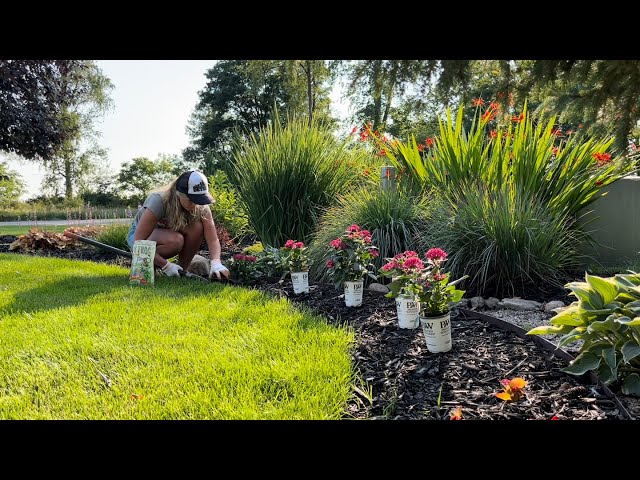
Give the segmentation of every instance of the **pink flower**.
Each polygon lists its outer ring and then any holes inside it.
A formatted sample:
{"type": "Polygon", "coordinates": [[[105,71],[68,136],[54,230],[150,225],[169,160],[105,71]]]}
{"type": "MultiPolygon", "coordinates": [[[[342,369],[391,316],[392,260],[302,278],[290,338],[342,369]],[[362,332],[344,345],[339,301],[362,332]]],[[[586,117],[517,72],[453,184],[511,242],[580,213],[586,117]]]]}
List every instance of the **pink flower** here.
{"type": "Polygon", "coordinates": [[[397,263],[393,262],[389,262],[382,266],[382,269],[385,271],[389,271],[394,269],[397,268],[397,263]]]}
{"type": "Polygon", "coordinates": [[[439,248],[432,248],[426,252],[426,257],[431,260],[446,260],[446,259],[448,255],[445,251],[439,248]]]}
{"type": "Polygon", "coordinates": [[[292,246],[291,248],[296,249],[300,249],[304,248],[304,243],[302,242],[295,242],[292,246]]]}
{"type": "Polygon", "coordinates": [[[335,267],[335,262],[332,260],[327,260],[326,265],[326,267],[330,269],[335,267]]]}
{"type": "Polygon", "coordinates": [[[369,250],[369,252],[373,257],[377,257],[379,256],[379,252],[374,248],[373,248],[369,250]]]}
{"type": "Polygon", "coordinates": [[[439,282],[447,278],[447,275],[445,274],[434,274],[433,277],[434,281],[439,282]]]}
{"type": "Polygon", "coordinates": [[[336,238],[338,239],[335,239],[330,242],[330,246],[331,246],[337,249],[342,249],[343,243],[341,239],[340,238],[336,238]]]}
{"type": "Polygon", "coordinates": [[[234,254],[233,257],[234,260],[243,260],[245,259],[245,255],[241,254],[234,254]]]}
{"type": "Polygon", "coordinates": [[[360,231],[360,227],[356,224],[353,224],[349,227],[348,227],[346,231],[349,232],[358,232],[360,231]]]}
{"type": "Polygon", "coordinates": [[[245,261],[254,262],[257,260],[257,257],[252,255],[246,255],[244,259],[245,261]]]}
{"type": "Polygon", "coordinates": [[[287,240],[285,244],[285,248],[290,248],[288,249],[294,248],[294,240],[287,240]]]}
{"type": "Polygon", "coordinates": [[[418,270],[422,270],[424,267],[423,262],[417,257],[408,257],[404,262],[402,266],[403,270],[407,271],[413,269],[418,270]]]}

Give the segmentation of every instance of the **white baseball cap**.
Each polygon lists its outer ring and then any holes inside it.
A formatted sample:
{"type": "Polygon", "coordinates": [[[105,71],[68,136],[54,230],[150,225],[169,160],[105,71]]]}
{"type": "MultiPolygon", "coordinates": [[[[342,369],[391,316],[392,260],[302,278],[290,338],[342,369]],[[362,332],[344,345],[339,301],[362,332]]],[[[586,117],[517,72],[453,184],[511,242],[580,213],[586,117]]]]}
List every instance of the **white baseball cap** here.
{"type": "Polygon", "coordinates": [[[194,204],[202,205],[211,204],[214,200],[208,189],[208,181],[206,177],[203,173],[194,170],[183,173],[178,179],[176,185],[176,190],[186,195],[194,204]]]}

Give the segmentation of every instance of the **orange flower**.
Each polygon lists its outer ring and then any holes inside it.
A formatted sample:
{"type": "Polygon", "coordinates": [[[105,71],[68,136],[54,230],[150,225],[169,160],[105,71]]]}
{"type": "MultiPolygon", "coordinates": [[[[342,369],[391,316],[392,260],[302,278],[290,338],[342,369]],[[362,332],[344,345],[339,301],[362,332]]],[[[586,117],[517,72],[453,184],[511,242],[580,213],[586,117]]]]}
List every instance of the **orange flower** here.
{"type": "Polygon", "coordinates": [[[552,134],[557,137],[559,136],[562,136],[562,131],[559,127],[552,132],[552,134]]]}
{"type": "Polygon", "coordinates": [[[430,148],[434,143],[434,138],[429,137],[425,139],[425,145],[430,148]]]}
{"type": "Polygon", "coordinates": [[[609,153],[601,153],[597,152],[599,153],[594,153],[593,156],[596,160],[599,166],[603,166],[607,163],[611,162],[611,154],[609,153]]]}
{"type": "Polygon", "coordinates": [[[490,109],[495,110],[500,110],[501,106],[500,103],[496,102],[491,102],[489,106],[490,109]]]}
{"type": "Polygon", "coordinates": [[[477,107],[480,106],[484,105],[485,102],[484,101],[482,98],[477,98],[473,100],[473,105],[477,107]]]}
{"type": "Polygon", "coordinates": [[[558,151],[558,147],[553,147],[552,152],[555,155],[557,155],[558,151]]]}
{"type": "Polygon", "coordinates": [[[369,176],[370,175],[370,171],[367,167],[363,172],[364,177],[365,176],[369,176]]]}
{"type": "Polygon", "coordinates": [[[497,136],[497,130],[493,129],[495,130],[491,130],[490,134],[490,138],[496,138],[497,136]]]}
{"type": "Polygon", "coordinates": [[[504,378],[501,382],[503,386],[503,392],[495,393],[496,397],[502,400],[507,401],[512,401],[519,400],[524,394],[523,390],[528,383],[521,377],[517,377],[510,380],[504,378]]]}
{"type": "Polygon", "coordinates": [[[455,409],[450,412],[450,420],[462,420],[462,413],[460,405],[459,407],[458,405],[455,409]]]}
{"type": "Polygon", "coordinates": [[[144,398],[144,396],[139,394],[135,394],[135,392],[133,395],[132,393],[130,398],[133,400],[140,400],[144,398]]]}
{"type": "Polygon", "coordinates": [[[423,150],[424,152],[425,146],[424,144],[423,144],[419,144],[418,146],[418,150],[422,152],[423,150]]]}
{"type": "Polygon", "coordinates": [[[512,116],[511,119],[514,122],[519,123],[524,120],[525,116],[524,117],[524,113],[519,114],[521,115],[516,116],[512,116]]]}

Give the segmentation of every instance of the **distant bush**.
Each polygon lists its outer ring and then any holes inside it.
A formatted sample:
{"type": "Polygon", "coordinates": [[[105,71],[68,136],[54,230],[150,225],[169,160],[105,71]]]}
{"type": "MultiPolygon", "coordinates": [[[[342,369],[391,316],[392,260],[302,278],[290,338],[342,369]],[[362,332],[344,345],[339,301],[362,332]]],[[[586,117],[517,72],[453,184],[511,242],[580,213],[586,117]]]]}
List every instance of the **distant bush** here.
{"type": "Polygon", "coordinates": [[[121,224],[113,224],[105,227],[98,232],[96,239],[97,241],[114,247],[129,252],[130,250],[127,241],[127,235],[131,225],[127,223],[121,224]]]}

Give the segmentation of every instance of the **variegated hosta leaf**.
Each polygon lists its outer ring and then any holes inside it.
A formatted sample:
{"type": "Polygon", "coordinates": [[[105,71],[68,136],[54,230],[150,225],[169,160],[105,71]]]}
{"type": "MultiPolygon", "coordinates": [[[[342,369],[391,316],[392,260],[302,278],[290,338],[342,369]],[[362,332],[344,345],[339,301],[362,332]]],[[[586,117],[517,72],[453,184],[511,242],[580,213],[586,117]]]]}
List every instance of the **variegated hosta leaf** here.
{"type": "Polygon", "coordinates": [[[553,325],[569,325],[576,326],[585,325],[586,323],[585,319],[581,316],[580,312],[580,308],[576,305],[577,306],[571,306],[562,311],[550,319],[550,323],[553,325]]]}
{"type": "Polygon", "coordinates": [[[640,355],[640,346],[634,340],[629,340],[622,346],[621,350],[623,357],[624,362],[627,363],[631,361],[634,358],[640,355]]]}
{"type": "Polygon", "coordinates": [[[572,330],[571,326],[565,325],[560,325],[556,326],[550,325],[542,325],[544,326],[539,326],[532,329],[527,332],[528,335],[536,335],[557,334],[561,334],[570,332],[572,330]]]}
{"type": "Polygon", "coordinates": [[[630,373],[632,374],[627,375],[622,386],[622,392],[627,395],[640,396],[640,375],[634,373],[630,373]]]}
{"type": "Polygon", "coordinates": [[[568,287],[580,301],[580,306],[587,310],[600,310],[604,305],[603,297],[587,283],[581,282],[575,282],[568,284],[568,287]]]}
{"type": "Polygon", "coordinates": [[[601,357],[594,354],[590,352],[584,352],[577,356],[572,362],[569,366],[562,369],[564,372],[575,375],[582,375],[590,370],[597,369],[601,362],[601,357]]]}
{"type": "Polygon", "coordinates": [[[605,305],[613,301],[616,297],[618,292],[618,288],[616,284],[611,279],[594,276],[587,274],[585,275],[587,282],[601,297],[605,305]]]}
{"type": "Polygon", "coordinates": [[[615,315],[610,315],[606,320],[602,321],[597,321],[590,323],[587,330],[589,333],[594,332],[618,331],[620,327],[620,323],[615,322],[615,315]]]}
{"type": "Polygon", "coordinates": [[[611,368],[606,362],[602,362],[595,370],[597,376],[604,384],[609,384],[615,381],[617,377],[617,368],[614,372],[611,368]]]}

